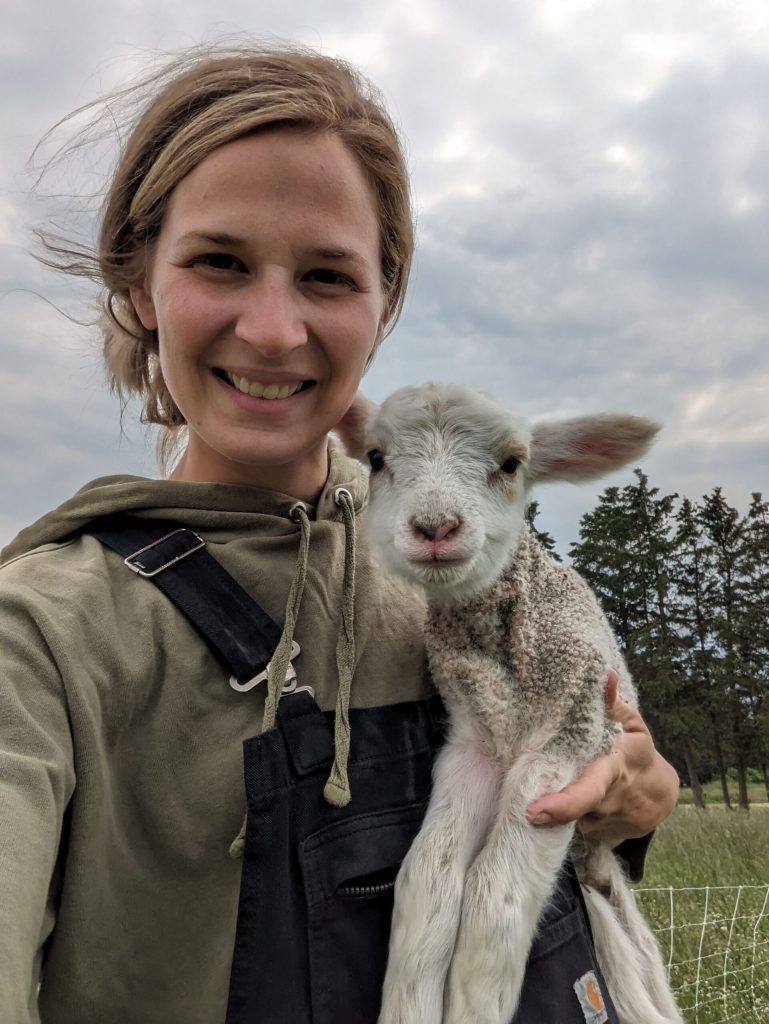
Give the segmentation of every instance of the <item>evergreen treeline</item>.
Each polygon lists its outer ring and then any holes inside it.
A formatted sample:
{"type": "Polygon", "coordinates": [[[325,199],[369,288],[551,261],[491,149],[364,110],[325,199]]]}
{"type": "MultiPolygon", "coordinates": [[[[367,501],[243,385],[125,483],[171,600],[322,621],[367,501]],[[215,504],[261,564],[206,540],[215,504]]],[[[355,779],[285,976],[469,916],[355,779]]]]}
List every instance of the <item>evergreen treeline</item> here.
{"type": "MultiPolygon", "coordinates": [[[[638,469],[635,484],[605,489],[595,509],[580,519],[580,540],[571,546],[570,560],[597,594],[619,638],[639,692],[644,714],[663,753],[689,782],[696,805],[703,807],[701,782],[720,777],[724,802],[729,806],[728,772],[736,773],[740,806],[748,808],[748,773],[759,770],[769,798],[769,503],[755,492],[745,516],[728,504],[719,486],[699,502],[660,493],[638,469]]],[[[551,548],[553,540],[538,531],[540,538],[551,548]]]]}

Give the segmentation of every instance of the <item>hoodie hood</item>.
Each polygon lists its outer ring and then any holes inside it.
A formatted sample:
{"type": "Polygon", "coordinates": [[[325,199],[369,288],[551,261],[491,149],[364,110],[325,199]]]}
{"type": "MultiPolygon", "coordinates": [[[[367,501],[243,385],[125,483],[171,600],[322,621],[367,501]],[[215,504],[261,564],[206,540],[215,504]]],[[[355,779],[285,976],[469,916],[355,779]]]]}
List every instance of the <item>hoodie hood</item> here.
{"type": "MultiPolygon", "coordinates": [[[[93,520],[117,513],[180,522],[191,529],[231,532],[247,528],[255,513],[286,519],[297,501],[295,497],[259,488],[227,484],[195,483],[152,479],[129,475],[115,475],[98,478],[84,486],[71,498],[20,532],[16,538],[0,551],[0,566],[43,545],[60,542],[77,533],[93,520]]],[[[367,504],[368,482],[358,462],[345,457],[335,445],[329,445],[329,476],[316,504],[307,508],[310,519],[339,519],[343,517],[334,496],[338,487],[349,490],[356,514],[367,504]]]]}
{"type": "MultiPolygon", "coordinates": [[[[289,495],[246,486],[182,482],[127,476],[100,477],[77,492],[75,496],[25,530],[0,554],[0,568],[42,549],[73,540],[93,522],[115,513],[136,518],[167,519],[172,530],[181,525],[198,533],[220,548],[230,540],[262,537],[268,545],[279,536],[292,547],[297,533],[298,551],[287,560],[279,558],[275,568],[293,566],[290,580],[277,588],[286,601],[282,614],[273,617],[283,623],[281,638],[270,662],[263,725],[264,730],[275,725],[275,712],[289,664],[310,558],[311,535],[316,534],[319,558],[330,566],[338,552],[341,562],[341,591],[333,601],[342,609],[336,637],[336,672],[335,758],[326,793],[328,801],[342,807],[351,799],[346,770],[350,744],[348,707],[357,658],[354,619],[356,575],[356,518],[367,501],[367,482],[359,464],[342,455],[334,446],[329,447],[329,475],[314,507],[289,495]]],[[[236,857],[243,851],[243,829],[231,847],[236,857]]],[[[329,572],[329,582],[333,585],[337,572],[329,572]]]]}

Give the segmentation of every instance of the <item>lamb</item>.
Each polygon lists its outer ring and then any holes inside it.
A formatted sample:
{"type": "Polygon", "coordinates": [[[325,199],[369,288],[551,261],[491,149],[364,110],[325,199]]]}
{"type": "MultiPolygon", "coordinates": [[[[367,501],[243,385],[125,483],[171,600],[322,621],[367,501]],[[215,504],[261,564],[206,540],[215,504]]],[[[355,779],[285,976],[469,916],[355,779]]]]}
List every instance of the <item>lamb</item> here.
{"type": "Polygon", "coordinates": [[[622,729],[605,717],[604,687],[608,668],[618,671],[620,697],[636,705],[636,691],[604,614],[583,579],[545,553],[524,522],[531,485],[546,480],[579,481],[599,477],[641,456],[659,428],[648,420],[620,413],[529,425],[488,396],[464,386],[431,382],[397,391],[379,408],[360,396],[339,431],[349,453],[371,464],[369,536],[384,565],[422,586],[428,599],[426,642],[431,672],[449,713],[449,736],[435,764],[433,793],[424,822],[399,872],[380,1024],[507,1024],[514,1016],[537,923],[568,854],[572,857],[585,895],[599,962],[622,1024],[677,1024],[681,1021],[653,935],[637,909],[618,862],[607,846],[575,836],[574,825],[537,829],[528,822],[525,809],[535,798],[571,783],[589,761],[611,749],[622,729]]]}

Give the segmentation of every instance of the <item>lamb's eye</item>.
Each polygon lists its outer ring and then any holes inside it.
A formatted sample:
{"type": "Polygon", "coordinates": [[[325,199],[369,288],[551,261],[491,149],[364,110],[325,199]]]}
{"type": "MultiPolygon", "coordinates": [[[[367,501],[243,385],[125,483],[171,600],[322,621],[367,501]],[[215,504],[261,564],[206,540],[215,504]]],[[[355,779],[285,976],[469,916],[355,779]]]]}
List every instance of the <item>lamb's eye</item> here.
{"type": "Polygon", "coordinates": [[[513,456],[509,456],[502,464],[500,468],[502,472],[513,475],[515,473],[519,464],[519,459],[513,456]]]}
{"type": "Polygon", "coordinates": [[[379,451],[374,449],[366,453],[371,466],[372,471],[376,472],[380,470],[384,467],[385,461],[384,455],[379,451]]]}

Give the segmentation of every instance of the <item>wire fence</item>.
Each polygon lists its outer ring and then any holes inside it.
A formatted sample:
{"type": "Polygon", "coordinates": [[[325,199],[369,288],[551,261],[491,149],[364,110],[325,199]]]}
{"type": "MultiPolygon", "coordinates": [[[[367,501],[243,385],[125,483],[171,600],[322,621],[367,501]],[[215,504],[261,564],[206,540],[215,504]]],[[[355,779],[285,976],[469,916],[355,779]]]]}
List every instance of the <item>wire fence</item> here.
{"type": "Polygon", "coordinates": [[[769,885],[635,888],[636,900],[655,931],[665,958],[672,987],[688,1024],[765,1024],[769,1019],[769,885]]]}

